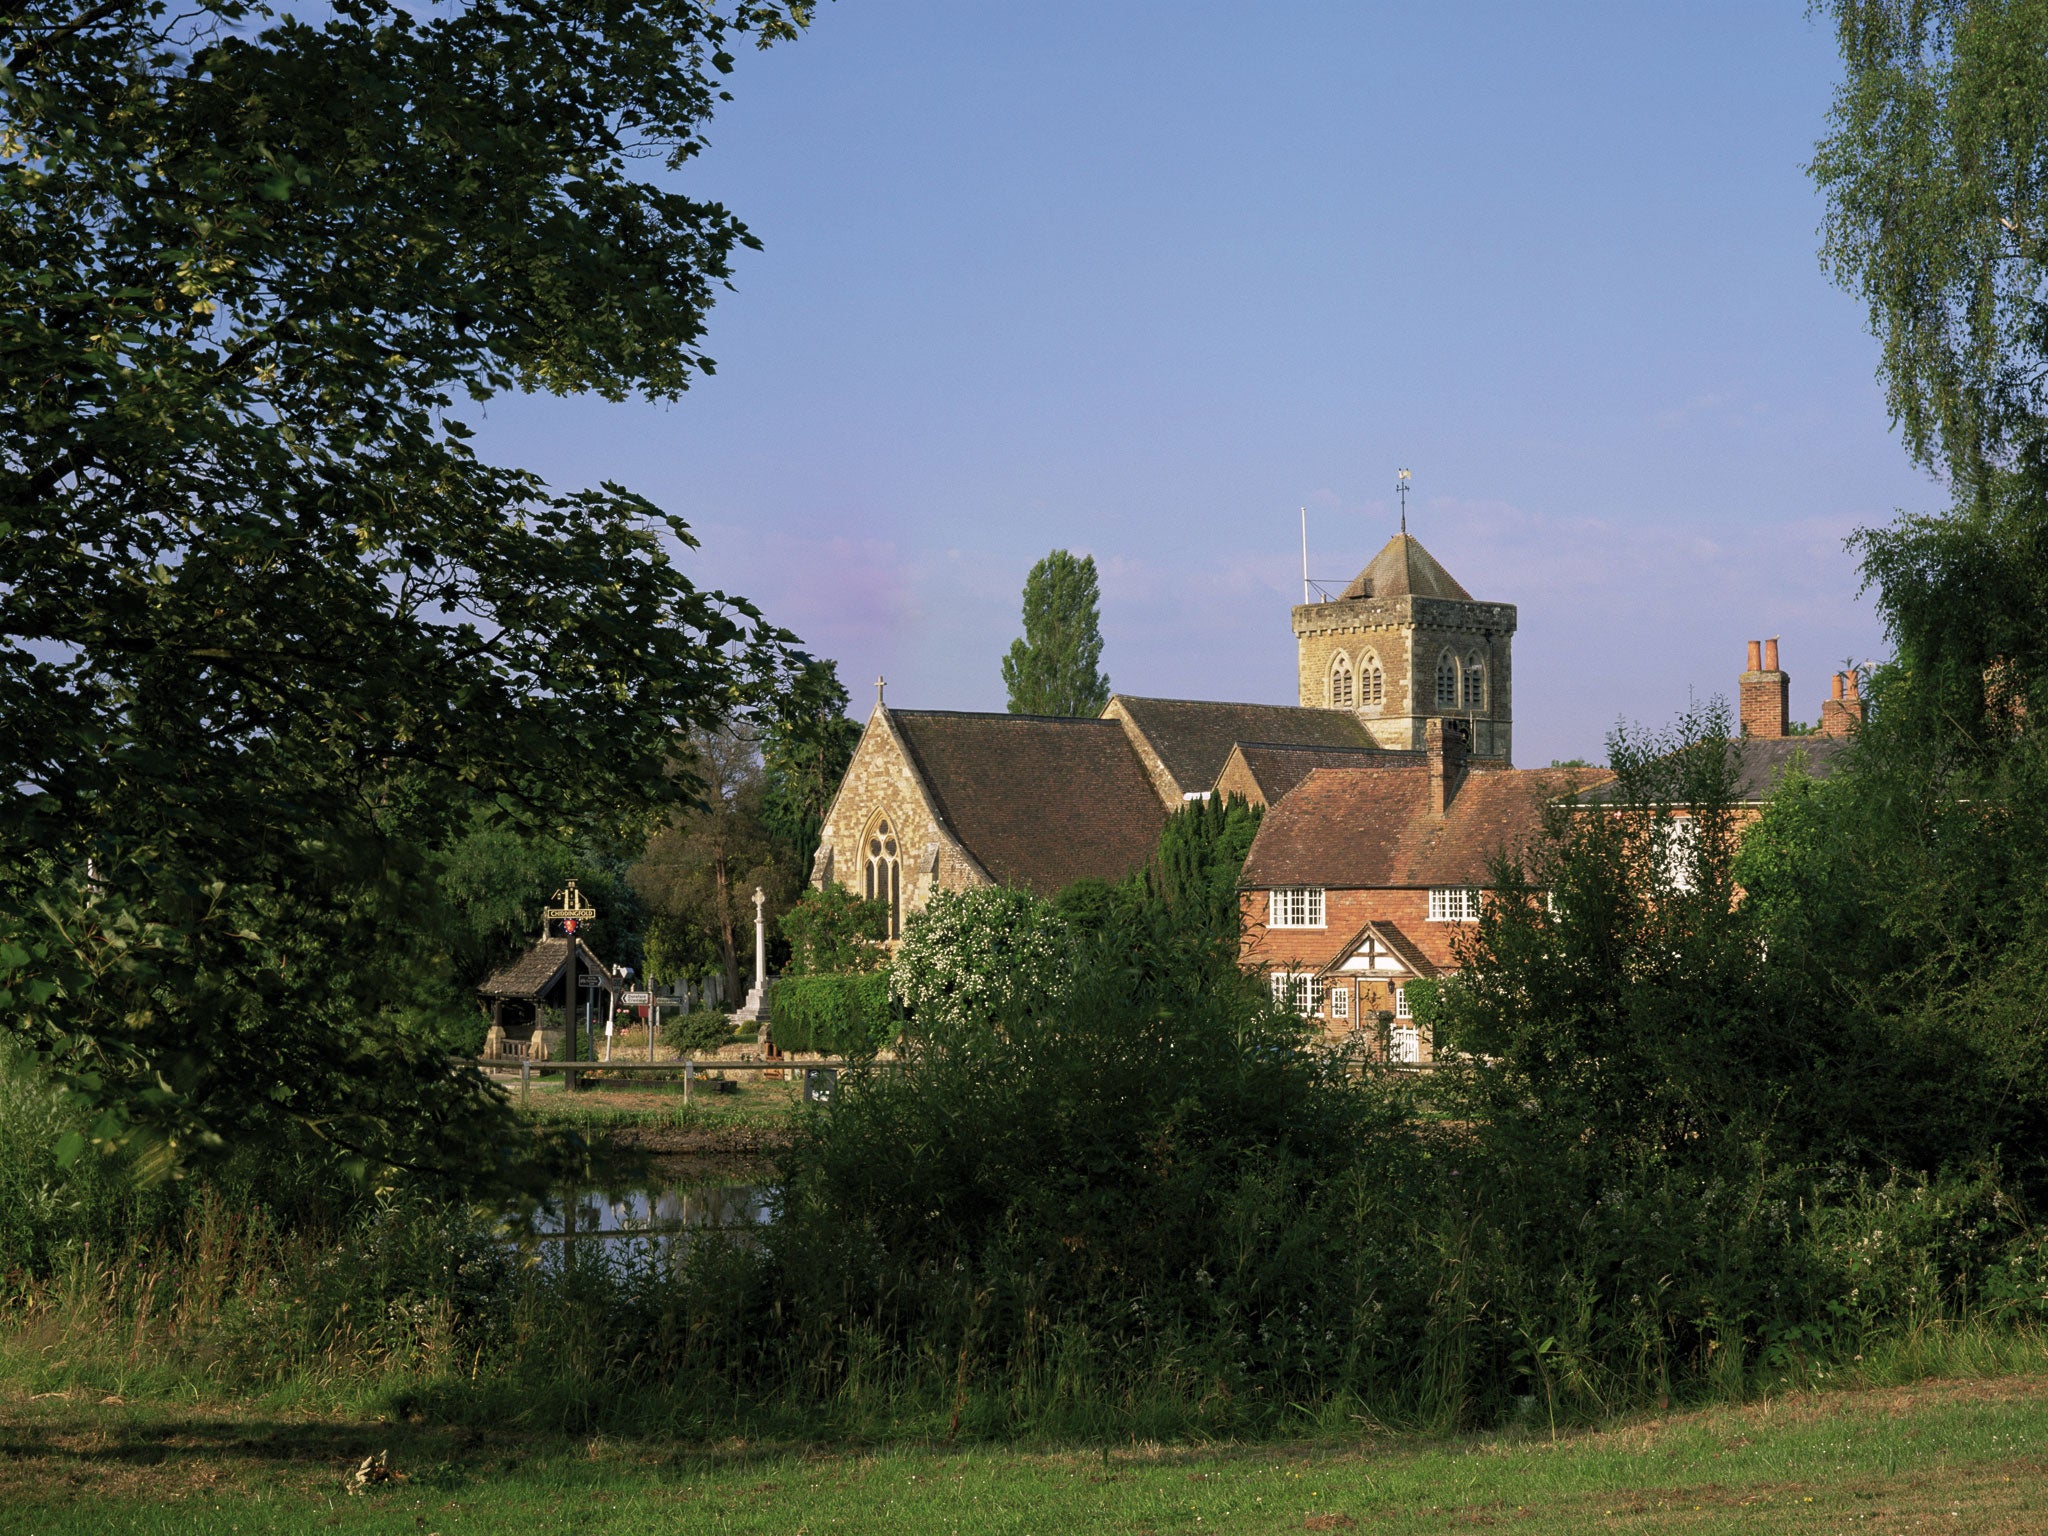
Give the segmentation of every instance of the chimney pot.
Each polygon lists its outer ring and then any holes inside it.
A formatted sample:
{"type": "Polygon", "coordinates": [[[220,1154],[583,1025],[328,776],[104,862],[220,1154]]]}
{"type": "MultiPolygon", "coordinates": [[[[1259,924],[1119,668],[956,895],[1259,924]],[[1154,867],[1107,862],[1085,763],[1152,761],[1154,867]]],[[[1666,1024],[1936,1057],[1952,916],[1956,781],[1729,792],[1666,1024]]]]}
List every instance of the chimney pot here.
{"type": "Polygon", "coordinates": [[[1753,640],[1748,643],[1748,671],[1753,672],[1762,670],[1761,655],[1761,642],[1753,640]]]}
{"type": "Polygon", "coordinates": [[[1832,696],[1836,701],[1844,698],[1845,681],[1843,673],[1834,674],[1832,686],[1832,696]]]}
{"type": "Polygon", "coordinates": [[[1762,670],[1774,672],[1779,670],[1778,637],[1772,637],[1764,641],[1764,664],[1762,670]]]}
{"type": "Polygon", "coordinates": [[[1849,700],[1856,700],[1860,698],[1860,689],[1858,675],[1854,670],[1845,674],[1845,697],[1849,700]]]}

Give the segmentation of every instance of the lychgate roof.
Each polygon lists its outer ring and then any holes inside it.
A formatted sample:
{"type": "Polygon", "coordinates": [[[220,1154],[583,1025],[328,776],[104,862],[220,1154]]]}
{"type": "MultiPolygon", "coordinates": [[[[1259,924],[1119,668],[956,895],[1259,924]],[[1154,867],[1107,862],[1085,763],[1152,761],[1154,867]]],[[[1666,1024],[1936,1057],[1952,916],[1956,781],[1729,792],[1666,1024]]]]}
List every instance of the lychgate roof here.
{"type": "Polygon", "coordinates": [[[1416,538],[1404,532],[1394,536],[1341,594],[1343,599],[1415,596],[1472,602],[1469,594],[1428,552],[1416,538]]]}
{"type": "MultiPolygon", "coordinates": [[[[560,980],[567,961],[571,940],[561,937],[547,937],[536,941],[526,952],[509,962],[484,980],[477,989],[483,997],[540,998],[560,980]]],[[[597,975],[605,989],[616,989],[616,981],[608,969],[581,942],[577,941],[579,970],[597,975]]]]}
{"type": "Polygon", "coordinates": [[[1247,742],[1284,746],[1353,748],[1370,752],[1377,747],[1357,717],[1345,711],[1296,706],[1172,700],[1117,695],[1113,698],[1186,795],[1211,789],[1236,743],[1247,742]]]}
{"type": "Polygon", "coordinates": [[[888,714],[945,825],[995,882],[1049,895],[1080,878],[1118,879],[1138,867],[1154,852],[1166,811],[1121,726],[1111,720],[892,709],[888,714]]]}

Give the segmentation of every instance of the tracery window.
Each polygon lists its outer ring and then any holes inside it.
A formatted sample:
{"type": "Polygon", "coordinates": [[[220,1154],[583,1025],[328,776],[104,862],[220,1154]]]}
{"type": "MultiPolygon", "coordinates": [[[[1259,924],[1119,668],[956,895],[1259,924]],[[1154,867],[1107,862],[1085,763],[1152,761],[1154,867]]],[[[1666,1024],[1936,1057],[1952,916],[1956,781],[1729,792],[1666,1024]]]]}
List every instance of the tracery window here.
{"type": "Polygon", "coordinates": [[[1384,703],[1384,674],[1376,654],[1369,652],[1360,658],[1358,676],[1358,701],[1361,706],[1375,706],[1384,703]]]}
{"type": "Polygon", "coordinates": [[[1440,709],[1454,709],[1458,707],[1460,684],[1460,668],[1457,660],[1448,650],[1440,655],[1436,671],[1436,706],[1440,709]]]}
{"type": "Polygon", "coordinates": [[[878,820],[869,835],[864,853],[864,875],[863,892],[866,899],[883,902],[888,909],[887,936],[892,940],[901,937],[901,864],[896,833],[890,818],[884,816],[878,820]]]}
{"type": "Polygon", "coordinates": [[[1463,707],[1469,710],[1484,709],[1484,674],[1482,661],[1475,655],[1465,662],[1463,674],[1463,707]]]}
{"type": "Polygon", "coordinates": [[[1352,708],[1354,701],[1354,676],[1351,664],[1347,656],[1340,652],[1333,660],[1329,684],[1329,701],[1332,708],[1352,708]]]}

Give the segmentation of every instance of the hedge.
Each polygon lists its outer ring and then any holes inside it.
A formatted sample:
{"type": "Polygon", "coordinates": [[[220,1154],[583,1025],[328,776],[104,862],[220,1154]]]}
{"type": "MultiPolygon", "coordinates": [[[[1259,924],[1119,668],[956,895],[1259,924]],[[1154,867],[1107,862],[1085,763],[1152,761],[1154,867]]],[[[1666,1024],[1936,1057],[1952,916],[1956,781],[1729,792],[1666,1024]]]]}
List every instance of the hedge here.
{"type": "Polygon", "coordinates": [[[887,972],[863,974],[830,974],[783,977],[775,982],[772,992],[770,1038],[780,1050],[793,1052],[818,1052],[829,1055],[868,1055],[890,1043],[900,1028],[900,1017],[889,996],[887,972]]]}

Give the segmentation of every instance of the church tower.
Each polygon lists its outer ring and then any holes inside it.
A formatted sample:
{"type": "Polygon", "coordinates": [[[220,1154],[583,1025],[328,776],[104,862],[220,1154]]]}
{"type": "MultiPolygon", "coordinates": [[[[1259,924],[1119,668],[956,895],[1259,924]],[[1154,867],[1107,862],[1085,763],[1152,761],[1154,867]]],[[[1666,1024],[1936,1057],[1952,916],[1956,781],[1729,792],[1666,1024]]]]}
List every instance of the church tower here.
{"type": "Polygon", "coordinates": [[[1517,618],[1515,605],[1476,601],[1411,535],[1396,534],[1338,598],[1294,607],[1292,617],[1297,642],[1301,705],[1352,711],[1380,747],[1392,750],[1422,750],[1428,721],[1449,718],[1468,722],[1471,755],[1493,766],[1511,766],[1511,642],[1517,618]]]}

